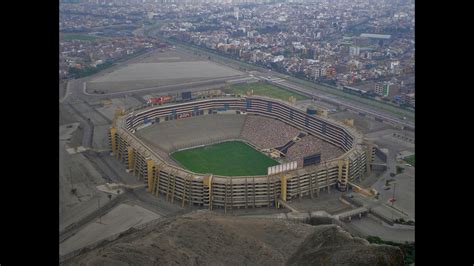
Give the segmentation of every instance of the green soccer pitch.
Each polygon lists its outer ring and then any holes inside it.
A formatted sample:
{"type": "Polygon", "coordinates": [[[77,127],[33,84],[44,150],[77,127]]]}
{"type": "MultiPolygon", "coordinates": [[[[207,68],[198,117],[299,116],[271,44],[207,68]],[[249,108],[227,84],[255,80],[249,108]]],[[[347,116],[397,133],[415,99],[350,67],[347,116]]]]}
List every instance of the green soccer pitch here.
{"type": "Polygon", "coordinates": [[[240,141],[230,141],[176,152],[170,155],[174,160],[178,161],[181,165],[190,170],[197,173],[211,173],[216,175],[233,176],[243,176],[266,175],[268,166],[278,165],[279,163],[256,150],[245,143],[240,141]]]}

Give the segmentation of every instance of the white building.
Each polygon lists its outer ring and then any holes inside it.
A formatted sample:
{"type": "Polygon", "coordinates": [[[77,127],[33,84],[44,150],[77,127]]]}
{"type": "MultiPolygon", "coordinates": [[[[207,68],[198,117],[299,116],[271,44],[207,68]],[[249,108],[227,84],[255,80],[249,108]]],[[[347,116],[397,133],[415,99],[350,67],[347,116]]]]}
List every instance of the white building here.
{"type": "Polygon", "coordinates": [[[283,61],[284,60],[284,56],[282,55],[277,55],[279,56],[275,56],[273,59],[273,61],[274,63],[283,61]]]}
{"type": "Polygon", "coordinates": [[[238,21],[239,19],[239,8],[238,7],[234,7],[234,16],[238,21]]]}
{"type": "Polygon", "coordinates": [[[351,46],[349,49],[349,55],[352,56],[359,56],[360,54],[360,47],[355,46],[351,46]]]}

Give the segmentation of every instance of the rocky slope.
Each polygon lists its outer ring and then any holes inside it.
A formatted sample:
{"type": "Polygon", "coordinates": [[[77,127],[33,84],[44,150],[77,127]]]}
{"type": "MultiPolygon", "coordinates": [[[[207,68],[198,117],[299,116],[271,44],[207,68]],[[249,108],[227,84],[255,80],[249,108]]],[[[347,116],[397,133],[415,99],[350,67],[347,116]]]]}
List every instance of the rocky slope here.
{"type": "Polygon", "coordinates": [[[335,225],[325,225],[313,226],[306,224],[290,222],[283,220],[225,216],[205,211],[200,211],[186,215],[166,220],[152,227],[129,233],[113,241],[65,262],[66,265],[229,265],[403,265],[403,257],[401,251],[395,247],[380,245],[371,245],[365,240],[352,237],[335,225]]]}

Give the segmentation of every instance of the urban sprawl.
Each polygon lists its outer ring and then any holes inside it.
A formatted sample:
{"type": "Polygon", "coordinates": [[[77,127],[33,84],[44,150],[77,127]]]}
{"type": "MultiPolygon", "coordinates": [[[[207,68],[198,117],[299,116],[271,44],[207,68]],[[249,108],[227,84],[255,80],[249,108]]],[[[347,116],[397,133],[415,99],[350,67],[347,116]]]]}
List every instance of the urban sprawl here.
{"type": "Polygon", "coordinates": [[[63,2],[60,6],[60,30],[61,34],[60,53],[60,78],[65,79],[79,77],[95,73],[119,60],[156,49],[163,49],[175,43],[192,45],[254,65],[310,81],[344,89],[347,93],[354,93],[410,109],[415,108],[414,63],[414,1],[364,0],[354,1],[346,0],[249,2],[235,1],[106,1],[100,0],[85,2],[63,2]]]}

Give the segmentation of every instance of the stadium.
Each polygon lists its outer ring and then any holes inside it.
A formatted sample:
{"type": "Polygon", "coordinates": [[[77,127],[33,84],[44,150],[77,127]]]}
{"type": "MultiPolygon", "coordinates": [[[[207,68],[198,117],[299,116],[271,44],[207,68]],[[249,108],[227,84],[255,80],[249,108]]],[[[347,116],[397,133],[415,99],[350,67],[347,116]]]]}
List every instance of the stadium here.
{"type": "Polygon", "coordinates": [[[122,113],[116,119],[109,133],[111,151],[137,178],[146,184],[147,191],[158,197],[164,197],[167,201],[179,203],[183,206],[202,206],[210,209],[217,208],[230,209],[237,208],[278,207],[285,202],[304,197],[317,197],[321,192],[330,193],[332,188],[344,191],[355,181],[361,181],[369,171],[375,150],[372,144],[364,141],[362,135],[353,129],[330,119],[300,109],[290,104],[279,100],[256,96],[233,96],[204,98],[147,107],[122,113]]]}

